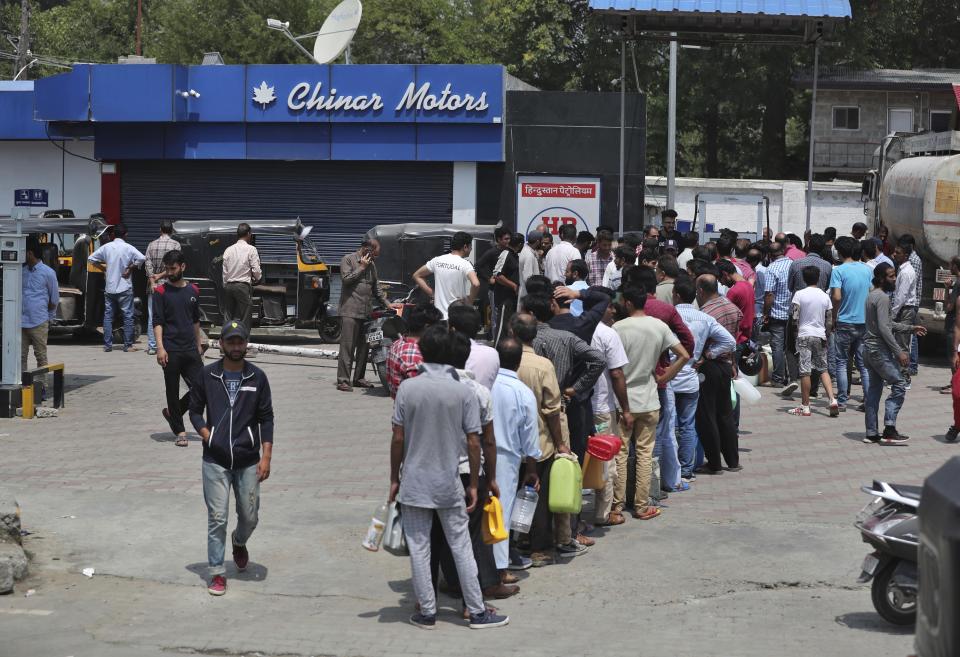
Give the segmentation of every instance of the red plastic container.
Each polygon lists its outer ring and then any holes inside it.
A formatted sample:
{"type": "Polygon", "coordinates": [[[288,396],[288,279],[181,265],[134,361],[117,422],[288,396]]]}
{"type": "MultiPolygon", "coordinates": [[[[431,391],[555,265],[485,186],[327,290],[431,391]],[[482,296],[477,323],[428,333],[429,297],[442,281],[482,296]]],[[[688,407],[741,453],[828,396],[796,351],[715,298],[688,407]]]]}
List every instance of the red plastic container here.
{"type": "Polygon", "coordinates": [[[594,458],[604,461],[610,461],[620,452],[622,445],[621,439],[615,435],[603,434],[592,436],[588,438],[587,452],[594,458]]]}

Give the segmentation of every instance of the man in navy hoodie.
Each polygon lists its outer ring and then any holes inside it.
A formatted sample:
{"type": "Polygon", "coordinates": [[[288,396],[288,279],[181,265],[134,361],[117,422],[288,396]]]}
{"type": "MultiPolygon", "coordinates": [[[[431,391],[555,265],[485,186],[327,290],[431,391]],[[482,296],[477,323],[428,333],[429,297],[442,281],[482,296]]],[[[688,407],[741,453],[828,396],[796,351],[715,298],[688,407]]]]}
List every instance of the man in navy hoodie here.
{"type": "Polygon", "coordinates": [[[199,379],[190,391],[190,420],[203,441],[203,490],[208,513],[208,559],[210,579],[208,590],[211,595],[223,595],[226,591],[224,556],[231,485],[236,497],[238,524],[231,536],[234,563],[239,571],[245,570],[249,561],[246,543],[258,523],[259,485],[269,477],[273,443],[274,416],[269,383],[263,371],[244,360],[249,336],[243,322],[232,321],[223,326],[220,337],[221,360],[203,368],[199,379]]]}

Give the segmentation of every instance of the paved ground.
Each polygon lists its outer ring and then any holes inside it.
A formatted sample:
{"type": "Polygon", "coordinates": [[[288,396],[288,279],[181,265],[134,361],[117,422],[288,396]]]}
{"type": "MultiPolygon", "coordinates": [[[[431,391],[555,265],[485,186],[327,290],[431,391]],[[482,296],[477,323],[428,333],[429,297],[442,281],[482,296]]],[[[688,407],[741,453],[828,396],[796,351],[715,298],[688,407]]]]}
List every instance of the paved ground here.
{"type": "Polygon", "coordinates": [[[245,575],[230,578],[228,596],[215,600],[205,592],[205,510],[201,496],[199,444],[176,449],[160,415],[162,384],[156,363],[142,352],[103,354],[97,346],[61,341],[51,347],[51,358],[68,364],[68,405],[56,419],[0,420],[0,479],[21,501],[33,574],[13,595],[0,599],[0,656],[128,656],[194,653],[221,655],[392,655],[504,654],[519,647],[528,655],[658,655],[710,657],[791,655],[908,655],[913,636],[883,623],[872,610],[868,589],[854,584],[865,549],[850,523],[867,498],[857,488],[874,477],[917,483],[960,449],[941,440],[950,419],[949,398],[932,390],[947,378],[946,370],[926,365],[909,393],[899,427],[914,437],[906,447],[862,445],[863,415],[853,411],[831,420],[821,407],[812,419],[786,416],[787,403],[768,394],[744,413],[743,472],[698,480],[692,491],[671,496],[662,517],[648,523],[632,522],[609,531],[588,554],[562,565],[527,572],[520,595],[500,605],[513,619],[507,630],[477,634],[460,625],[447,598],[438,632],[424,633],[404,623],[412,608],[408,561],[386,553],[367,553],[359,547],[369,516],[388,488],[389,398],[377,393],[341,393],[334,390],[335,363],[262,356],[256,361],[271,377],[278,419],[273,475],[263,488],[261,524],[249,545],[253,563],[245,575]],[[92,580],[79,574],[86,566],[97,569],[92,580]]]}

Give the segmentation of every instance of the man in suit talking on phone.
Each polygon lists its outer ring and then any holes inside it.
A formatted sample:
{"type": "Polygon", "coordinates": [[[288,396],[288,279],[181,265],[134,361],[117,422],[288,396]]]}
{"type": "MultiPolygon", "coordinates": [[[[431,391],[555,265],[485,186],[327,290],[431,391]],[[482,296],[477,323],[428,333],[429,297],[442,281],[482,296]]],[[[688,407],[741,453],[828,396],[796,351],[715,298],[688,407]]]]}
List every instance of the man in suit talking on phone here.
{"type": "Polygon", "coordinates": [[[337,390],[351,392],[354,386],[366,388],[375,386],[363,378],[366,370],[368,348],[364,337],[361,333],[364,324],[372,312],[374,299],[381,306],[385,307],[389,305],[380,285],[374,260],[380,255],[380,242],[375,239],[365,239],[357,251],[348,254],[341,259],[341,276],[342,284],[339,314],[341,325],[337,380],[337,390]]]}

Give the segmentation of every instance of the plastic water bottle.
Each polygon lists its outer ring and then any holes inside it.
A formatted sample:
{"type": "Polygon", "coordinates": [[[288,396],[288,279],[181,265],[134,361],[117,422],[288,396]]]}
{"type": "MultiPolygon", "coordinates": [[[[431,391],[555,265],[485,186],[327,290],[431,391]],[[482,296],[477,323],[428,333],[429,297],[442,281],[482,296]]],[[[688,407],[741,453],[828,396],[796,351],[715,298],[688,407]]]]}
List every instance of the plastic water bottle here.
{"type": "Polygon", "coordinates": [[[385,501],[376,511],[372,518],[365,537],[362,542],[362,547],[370,551],[378,551],[382,540],[387,518],[388,510],[388,505],[385,501]]]}
{"type": "Polygon", "coordinates": [[[510,529],[522,533],[528,533],[531,527],[534,515],[539,499],[539,495],[533,487],[526,486],[518,492],[514,504],[510,521],[510,529]]]}

